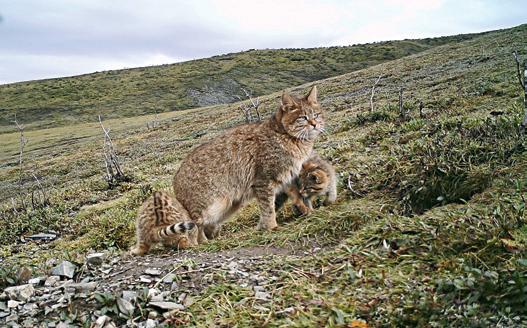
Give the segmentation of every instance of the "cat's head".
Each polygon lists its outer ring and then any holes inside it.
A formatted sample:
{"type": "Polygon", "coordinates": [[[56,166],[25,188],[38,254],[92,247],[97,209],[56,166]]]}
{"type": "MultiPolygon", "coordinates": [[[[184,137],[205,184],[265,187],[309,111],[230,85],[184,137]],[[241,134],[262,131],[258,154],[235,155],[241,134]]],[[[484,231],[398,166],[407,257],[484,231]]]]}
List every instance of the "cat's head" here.
{"type": "Polygon", "coordinates": [[[320,133],[324,132],[324,123],[323,114],[317,99],[317,90],[316,86],[313,86],[309,93],[304,98],[298,98],[290,95],[284,91],[281,101],[281,105],[276,117],[279,119],[285,131],[292,137],[305,141],[313,141],[320,133]]]}
{"type": "Polygon", "coordinates": [[[330,178],[326,172],[315,164],[316,163],[304,163],[302,170],[299,177],[300,194],[304,197],[308,197],[319,194],[327,189],[329,184],[330,178]]]}

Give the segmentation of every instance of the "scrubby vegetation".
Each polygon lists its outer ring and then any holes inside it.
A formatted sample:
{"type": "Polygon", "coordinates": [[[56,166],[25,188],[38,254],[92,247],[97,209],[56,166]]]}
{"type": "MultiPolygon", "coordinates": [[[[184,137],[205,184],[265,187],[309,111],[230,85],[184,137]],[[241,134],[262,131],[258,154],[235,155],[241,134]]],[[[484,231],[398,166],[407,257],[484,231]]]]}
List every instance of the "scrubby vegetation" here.
{"type": "MultiPolygon", "coordinates": [[[[331,131],[318,142],[316,149],[334,163],[339,173],[339,199],[335,205],[318,209],[309,217],[297,218],[287,209],[279,215],[280,230],[258,234],[254,229],[258,213],[255,205],[246,207],[227,225],[221,237],[192,251],[190,255],[261,246],[307,250],[298,256],[280,257],[259,264],[258,273],[272,278],[272,298],[251,307],[253,292],[220,273],[207,275],[205,288],[195,289],[195,302],[181,313],[180,324],[234,326],[307,326],[320,325],[357,327],[376,326],[486,327],[491,326],[518,327],[527,325],[527,227],[526,222],[527,172],[527,140],[517,132],[523,113],[523,99],[516,80],[512,51],[523,47],[527,41],[526,25],[490,33],[459,43],[447,44],[410,56],[318,82],[320,96],[331,131]],[[372,84],[381,73],[385,76],[377,86],[375,113],[369,113],[369,97],[372,84]],[[397,113],[398,88],[405,87],[405,107],[408,113],[404,119],[397,113]],[[424,105],[423,117],[419,115],[416,104],[420,99],[424,105]],[[308,251],[314,248],[321,249],[315,255],[308,251]]],[[[80,258],[88,250],[126,250],[133,241],[135,210],[153,189],[169,188],[171,178],[179,162],[193,147],[242,122],[243,118],[234,104],[160,114],[161,128],[149,131],[143,126],[151,117],[106,120],[126,172],[133,179],[109,190],[103,179],[102,135],[86,125],[28,132],[27,160],[45,184],[53,187],[48,209],[14,216],[8,199],[16,185],[16,134],[4,134],[10,150],[3,157],[7,164],[0,169],[2,211],[0,237],[4,266],[30,264],[40,267],[50,257],[80,258]],[[15,243],[19,236],[51,228],[60,232],[62,238],[44,247],[15,243]],[[77,134],[87,137],[66,146],[60,136],[77,134]]],[[[261,111],[266,118],[277,107],[279,92],[261,98],[261,111]]],[[[9,271],[0,271],[0,283],[8,284],[9,271]]],[[[113,306],[111,295],[101,300],[107,306],[113,306]]],[[[308,86],[295,87],[294,92],[303,92],[308,86]]]]}

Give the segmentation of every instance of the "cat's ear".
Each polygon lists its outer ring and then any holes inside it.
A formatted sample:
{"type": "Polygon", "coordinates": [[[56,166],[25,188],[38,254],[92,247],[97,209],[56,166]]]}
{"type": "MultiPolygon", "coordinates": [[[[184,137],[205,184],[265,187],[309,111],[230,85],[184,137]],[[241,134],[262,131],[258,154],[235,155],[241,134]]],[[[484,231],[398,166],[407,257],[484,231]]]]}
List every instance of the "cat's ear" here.
{"type": "Polygon", "coordinates": [[[282,94],[281,103],[283,111],[284,110],[290,109],[296,106],[297,106],[297,104],[292,96],[291,96],[284,90],[282,94]]]}
{"type": "Polygon", "coordinates": [[[318,103],[317,96],[317,89],[316,85],[314,85],[308,94],[305,98],[308,102],[312,104],[316,104],[318,103]]]}

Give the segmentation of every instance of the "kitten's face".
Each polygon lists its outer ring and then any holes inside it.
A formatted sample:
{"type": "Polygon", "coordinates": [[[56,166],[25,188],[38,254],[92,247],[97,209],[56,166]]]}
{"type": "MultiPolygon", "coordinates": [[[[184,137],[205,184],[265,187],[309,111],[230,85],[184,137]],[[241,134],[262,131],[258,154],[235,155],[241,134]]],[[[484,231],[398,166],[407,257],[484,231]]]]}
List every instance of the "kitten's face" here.
{"type": "Polygon", "coordinates": [[[300,194],[304,197],[308,197],[319,194],[328,189],[329,182],[329,178],[326,172],[320,169],[315,169],[310,171],[302,171],[300,175],[300,194]]]}
{"type": "Polygon", "coordinates": [[[284,93],[282,97],[282,105],[280,110],[282,111],[281,122],[288,134],[298,139],[305,141],[312,141],[316,139],[320,133],[324,132],[324,121],[321,109],[316,98],[316,85],[305,98],[299,99],[284,93]]]}

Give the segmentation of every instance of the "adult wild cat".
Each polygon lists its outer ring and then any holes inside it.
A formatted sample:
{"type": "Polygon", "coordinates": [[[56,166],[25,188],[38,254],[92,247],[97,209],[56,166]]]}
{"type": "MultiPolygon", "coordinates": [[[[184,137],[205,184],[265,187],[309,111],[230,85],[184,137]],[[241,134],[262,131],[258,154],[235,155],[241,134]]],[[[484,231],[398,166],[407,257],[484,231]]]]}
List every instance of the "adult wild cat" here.
{"type": "Polygon", "coordinates": [[[324,122],[317,98],[317,90],[315,85],[305,97],[299,98],[283,93],[280,107],[269,120],[258,123],[248,124],[236,127],[193,150],[182,163],[173,180],[174,191],[177,199],[187,210],[190,216],[199,227],[198,241],[202,242],[214,237],[219,230],[219,225],[252,198],[257,198],[260,210],[259,229],[271,230],[277,227],[274,204],[276,193],[280,191],[295,177],[299,174],[302,164],[310,155],[316,138],[324,129],[324,122]]]}

